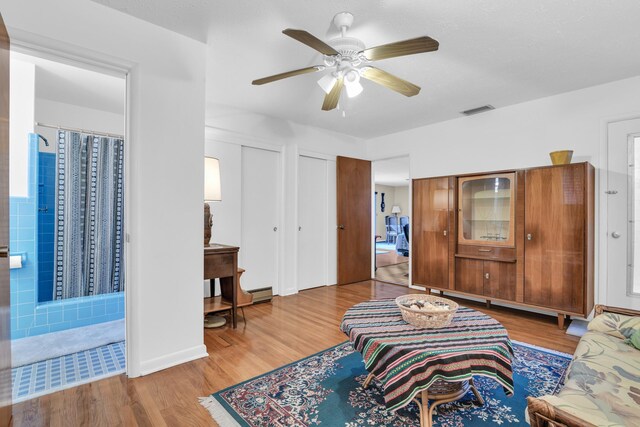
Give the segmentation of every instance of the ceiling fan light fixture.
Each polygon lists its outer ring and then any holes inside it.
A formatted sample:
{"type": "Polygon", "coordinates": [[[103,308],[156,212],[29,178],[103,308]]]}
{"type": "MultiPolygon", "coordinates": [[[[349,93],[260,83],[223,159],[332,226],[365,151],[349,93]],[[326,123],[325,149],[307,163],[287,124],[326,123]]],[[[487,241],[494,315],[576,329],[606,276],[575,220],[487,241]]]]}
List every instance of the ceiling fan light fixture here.
{"type": "Polygon", "coordinates": [[[327,94],[329,94],[333,88],[337,81],[337,79],[334,75],[334,73],[329,73],[324,76],[317,82],[321,89],[327,94]]]}
{"type": "Polygon", "coordinates": [[[360,75],[358,70],[353,69],[346,73],[344,79],[346,92],[348,97],[351,98],[358,96],[364,89],[360,83],[360,75]]]}

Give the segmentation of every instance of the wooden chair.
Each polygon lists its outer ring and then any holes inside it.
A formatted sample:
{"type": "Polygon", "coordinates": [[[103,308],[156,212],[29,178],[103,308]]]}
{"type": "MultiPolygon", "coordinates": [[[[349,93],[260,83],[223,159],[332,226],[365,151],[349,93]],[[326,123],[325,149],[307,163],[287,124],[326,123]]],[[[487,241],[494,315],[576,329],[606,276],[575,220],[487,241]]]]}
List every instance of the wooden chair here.
{"type": "MultiPolygon", "coordinates": [[[[246,324],[246,317],[244,311],[244,307],[253,304],[253,294],[244,291],[241,286],[241,277],[245,270],[241,268],[238,268],[237,273],[237,307],[241,310],[243,318],[246,324]]],[[[222,302],[231,305],[232,303],[232,280],[227,278],[220,280],[222,302]]]]}

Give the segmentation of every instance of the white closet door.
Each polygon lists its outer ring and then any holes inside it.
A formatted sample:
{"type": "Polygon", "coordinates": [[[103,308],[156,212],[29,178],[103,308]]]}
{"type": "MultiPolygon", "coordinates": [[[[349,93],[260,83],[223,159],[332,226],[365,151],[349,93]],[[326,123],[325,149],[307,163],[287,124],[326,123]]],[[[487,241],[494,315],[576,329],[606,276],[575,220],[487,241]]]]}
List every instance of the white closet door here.
{"type": "Polygon", "coordinates": [[[327,282],[328,234],[327,226],[328,222],[328,193],[327,160],[303,156],[299,156],[298,169],[298,219],[299,223],[298,234],[298,291],[328,284],[327,282]]]}
{"type": "Polygon", "coordinates": [[[279,152],[243,147],[242,152],[242,236],[240,250],[240,266],[246,270],[241,279],[242,289],[249,290],[265,287],[272,287],[274,293],[278,293],[279,237],[281,233],[279,221],[281,163],[279,152]]]}

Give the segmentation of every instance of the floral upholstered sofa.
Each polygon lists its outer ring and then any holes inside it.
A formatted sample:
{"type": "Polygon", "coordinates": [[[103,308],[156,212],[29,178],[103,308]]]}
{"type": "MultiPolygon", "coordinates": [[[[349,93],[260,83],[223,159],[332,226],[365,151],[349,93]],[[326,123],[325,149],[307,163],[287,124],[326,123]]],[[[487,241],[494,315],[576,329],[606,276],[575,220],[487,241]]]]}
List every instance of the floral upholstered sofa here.
{"type": "Polygon", "coordinates": [[[557,395],[538,398],[528,397],[528,412],[530,424],[534,427],[559,426],[640,426],[640,351],[630,344],[629,339],[636,331],[640,331],[640,312],[598,305],[596,309],[596,317],[588,324],[588,331],[581,339],[574,354],[574,358],[567,372],[565,385],[557,395]]]}

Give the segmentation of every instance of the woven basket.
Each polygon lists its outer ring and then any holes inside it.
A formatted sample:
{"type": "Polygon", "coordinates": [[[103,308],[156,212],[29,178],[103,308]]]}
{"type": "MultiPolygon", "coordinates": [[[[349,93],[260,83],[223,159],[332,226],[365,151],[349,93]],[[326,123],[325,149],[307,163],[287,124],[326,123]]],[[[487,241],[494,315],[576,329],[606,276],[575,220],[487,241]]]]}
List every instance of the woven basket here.
{"type": "Polygon", "coordinates": [[[397,297],[395,301],[401,311],[403,319],[408,323],[419,328],[439,328],[444,327],[450,324],[454,315],[458,308],[458,303],[445,298],[430,295],[420,294],[410,294],[397,297]],[[443,307],[436,309],[429,309],[430,306],[443,307]],[[423,308],[415,307],[422,304],[427,306],[423,308]]]}

